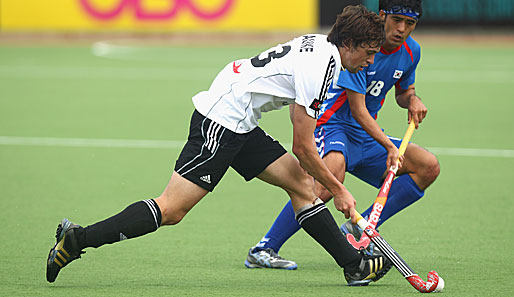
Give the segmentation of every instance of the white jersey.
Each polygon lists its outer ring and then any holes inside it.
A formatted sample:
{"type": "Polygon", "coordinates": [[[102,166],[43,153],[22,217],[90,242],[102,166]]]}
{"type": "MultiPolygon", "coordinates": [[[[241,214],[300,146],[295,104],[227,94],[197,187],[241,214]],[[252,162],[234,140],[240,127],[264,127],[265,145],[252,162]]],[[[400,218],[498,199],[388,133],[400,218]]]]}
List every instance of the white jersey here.
{"type": "Polygon", "coordinates": [[[308,115],[314,118],[318,116],[319,108],[327,95],[327,91],[334,77],[339,75],[341,67],[341,60],[337,46],[327,41],[327,35],[312,34],[298,37],[284,44],[279,45],[268,50],[253,58],[239,60],[229,63],[216,77],[208,91],[201,92],[193,97],[193,102],[197,111],[206,117],[218,123],[236,133],[246,133],[257,127],[262,112],[279,109],[286,105],[296,103],[305,107],[308,115]]]}

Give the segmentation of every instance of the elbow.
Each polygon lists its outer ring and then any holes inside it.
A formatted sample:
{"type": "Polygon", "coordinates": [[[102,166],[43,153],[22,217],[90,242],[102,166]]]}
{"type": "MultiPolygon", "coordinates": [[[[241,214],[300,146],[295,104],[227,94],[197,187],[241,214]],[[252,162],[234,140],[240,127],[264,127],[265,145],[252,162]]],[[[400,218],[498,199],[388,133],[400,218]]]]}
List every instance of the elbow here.
{"type": "Polygon", "coordinates": [[[352,111],[352,115],[354,118],[361,126],[364,125],[366,120],[371,117],[371,116],[367,110],[365,112],[360,110],[355,112],[352,111]]]}

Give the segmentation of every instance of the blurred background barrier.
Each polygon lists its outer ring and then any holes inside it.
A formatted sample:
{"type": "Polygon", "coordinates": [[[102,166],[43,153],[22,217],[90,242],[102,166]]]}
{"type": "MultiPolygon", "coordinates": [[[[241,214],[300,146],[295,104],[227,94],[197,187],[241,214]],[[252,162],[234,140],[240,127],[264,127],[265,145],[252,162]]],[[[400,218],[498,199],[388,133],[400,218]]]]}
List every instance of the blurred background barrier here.
{"type": "MultiPolygon", "coordinates": [[[[326,30],[334,21],[338,13],[347,5],[363,4],[372,10],[378,12],[378,0],[216,0],[40,0],[1,0],[0,5],[0,32],[143,32],[265,32],[306,31],[326,30]]],[[[417,29],[430,28],[481,28],[512,29],[514,25],[514,0],[424,0],[423,5],[423,15],[417,29]]]]}
{"type": "MultiPolygon", "coordinates": [[[[439,28],[443,27],[447,28],[464,29],[472,27],[484,27],[500,29],[508,27],[512,30],[514,26],[514,0],[423,0],[423,15],[420,20],[418,28],[439,28]]],[[[361,4],[378,13],[378,0],[320,0],[319,23],[321,27],[329,26],[334,22],[337,12],[341,11],[344,6],[351,5],[361,4]]]]}
{"type": "Polygon", "coordinates": [[[0,5],[0,27],[3,32],[38,31],[198,31],[275,31],[312,30],[317,28],[318,22],[317,15],[318,7],[318,0],[261,0],[257,1],[243,0],[45,0],[1,0],[0,5]]]}

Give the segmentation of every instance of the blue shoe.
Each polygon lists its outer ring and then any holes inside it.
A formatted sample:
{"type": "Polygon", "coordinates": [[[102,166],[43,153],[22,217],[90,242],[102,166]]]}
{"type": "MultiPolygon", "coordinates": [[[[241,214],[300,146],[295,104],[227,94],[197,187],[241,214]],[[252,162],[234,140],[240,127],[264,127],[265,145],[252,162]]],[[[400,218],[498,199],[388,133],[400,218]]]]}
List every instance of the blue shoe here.
{"type": "Polygon", "coordinates": [[[283,258],[278,255],[273,249],[269,248],[258,250],[253,247],[249,250],[247,258],[244,263],[247,268],[271,268],[280,269],[293,270],[297,269],[297,265],[294,261],[290,261],[283,258]]]}
{"type": "Polygon", "coordinates": [[[352,224],[350,220],[343,224],[342,224],[340,228],[344,235],[351,234],[355,237],[356,241],[359,241],[363,233],[363,230],[357,225],[352,224]]]}

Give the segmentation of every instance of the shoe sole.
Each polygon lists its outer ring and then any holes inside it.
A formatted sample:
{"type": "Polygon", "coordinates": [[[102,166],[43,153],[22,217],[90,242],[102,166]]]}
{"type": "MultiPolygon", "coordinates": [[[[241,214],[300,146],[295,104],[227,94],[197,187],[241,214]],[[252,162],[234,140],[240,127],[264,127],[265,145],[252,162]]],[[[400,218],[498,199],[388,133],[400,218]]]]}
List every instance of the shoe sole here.
{"type": "Polygon", "coordinates": [[[246,259],[244,263],[246,267],[251,269],[258,268],[267,268],[274,269],[291,270],[295,270],[297,269],[297,265],[296,264],[292,266],[288,267],[283,267],[285,268],[279,267],[272,267],[262,266],[258,264],[254,264],[247,261],[246,259]]]}
{"type": "Polygon", "coordinates": [[[359,281],[354,281],[351,283],[347,283],[347,286],[353,287],[362,286],[368,286],[371,281],[372,280],[363,280],[359,281]]]}

